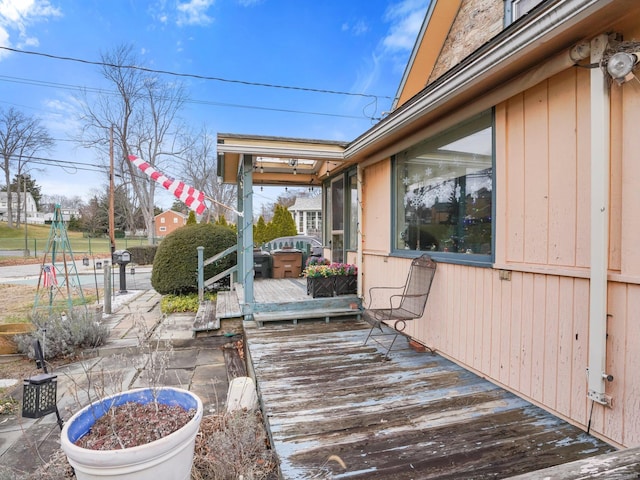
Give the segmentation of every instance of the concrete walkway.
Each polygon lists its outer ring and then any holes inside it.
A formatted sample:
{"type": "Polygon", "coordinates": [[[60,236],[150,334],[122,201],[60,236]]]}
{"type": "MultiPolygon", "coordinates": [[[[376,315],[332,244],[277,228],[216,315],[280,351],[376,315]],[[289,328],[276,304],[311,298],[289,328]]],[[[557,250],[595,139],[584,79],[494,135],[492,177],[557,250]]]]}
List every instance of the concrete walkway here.
{"type": "MultiPolygon", "coordinates": [[[[136,292],[131,292],[114,307],[114,314],[104,316],[103,322],[110,327],[110,336],[106,344],[98,349],[84,353],[85,360],[73,363],[49,372],[58,375],[57,404],[63,422],[82,406],[104,395],[128,389],[147,386],[152,382],[158,385],[174,386],[191,390],[203,400],[205,416],[220,411],[225,407],[229,380],[225,361],[224,346],[231,347],[236,332],[233,325],[216,336],[193,338],[192,327],[195,314],[178,314],[163,316],[160,310],[160,295],[152,290],[136,292]],[[154,363],[167,365],[164,370],[153,367],[154,363]],[[156,362],[148,362],[151,357],[156,362]]],[[[19,414],[0,416],[0,465],[9,468],[19,475],[32,472],[49,459],[50,455],[59,448],[60,431],[54,413],[38,419],[23,418],[19,414]]],[[[13,396],[22,401],[22,379],[18,379],[13,396]]]]}

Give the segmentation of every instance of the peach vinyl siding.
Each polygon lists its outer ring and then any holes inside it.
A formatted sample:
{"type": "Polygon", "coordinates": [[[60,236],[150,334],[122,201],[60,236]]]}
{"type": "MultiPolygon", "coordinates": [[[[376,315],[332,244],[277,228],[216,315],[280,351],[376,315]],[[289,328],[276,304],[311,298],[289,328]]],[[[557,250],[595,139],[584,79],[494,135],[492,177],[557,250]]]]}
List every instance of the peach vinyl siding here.
{"type": "Polygon", "coordinates": [[[391,196],[391,162],[387,160],[376,164],[366,169],[362,189],[363,203],[367,205],[363,220],[363,252],[375,252],[383,254],[388,254],[390,250],[390,237],[389,230],[391,214],[390,200],[391,196]]]}
{"type": "Polygon", "coordinates": [[[589,123],[580,120],[578,104],[588,109],[588,82],[579,82],[579,77],[588,76],[588,72],[575,69],[564,72],[509,100],[496,111],[496,128],[505,137],[496,137],[506,143],[505,149],[497,149],[496,168],[505,168],[506,185],[496,186],[505,189],[504,202],[498,202],[498,219],[506,218],[506,229],[500,231],[505,237],[505,257],[497,259],[498,263],[520,263],[569,267],[588,267],[589,235],[589,154],[580,154],[580,143],[584,142],[588,147],[589,123]]]}

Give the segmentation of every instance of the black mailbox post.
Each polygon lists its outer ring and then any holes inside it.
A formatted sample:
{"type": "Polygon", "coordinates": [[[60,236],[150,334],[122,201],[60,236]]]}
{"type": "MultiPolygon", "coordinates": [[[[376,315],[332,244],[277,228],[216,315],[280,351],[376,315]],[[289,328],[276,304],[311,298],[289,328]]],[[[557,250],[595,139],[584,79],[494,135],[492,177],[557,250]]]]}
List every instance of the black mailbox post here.
{"type": "Polygon", "coordinates": [[[131,253],[127,250],[117,250],[113,252],[113,263],[119,265],[119,270],[120,292],[122,294],[127,293],[126,286],[126,265],[131,262],[131,253]]]}

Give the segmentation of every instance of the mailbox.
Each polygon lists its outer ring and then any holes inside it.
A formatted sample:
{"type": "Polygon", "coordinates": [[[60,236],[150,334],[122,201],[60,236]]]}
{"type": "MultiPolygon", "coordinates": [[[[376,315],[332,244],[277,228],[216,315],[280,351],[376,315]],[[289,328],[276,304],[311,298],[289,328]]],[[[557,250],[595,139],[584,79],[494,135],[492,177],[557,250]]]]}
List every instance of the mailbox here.
{"type": "Polygon", "coordinates": [[[121,265],[126,265],[131,262],[131,255],[129,251],[127,250],[117,250],[113,252],[113,263],[121,265]]]}
{"type": "Polygon", "coordinates": [[[127,250],[115,250],[112,255],[112,260],[114,264],[119,264],[120,293],[127,293],[126,286],[126,265],[131,262],[131,253],[127,250]]]}

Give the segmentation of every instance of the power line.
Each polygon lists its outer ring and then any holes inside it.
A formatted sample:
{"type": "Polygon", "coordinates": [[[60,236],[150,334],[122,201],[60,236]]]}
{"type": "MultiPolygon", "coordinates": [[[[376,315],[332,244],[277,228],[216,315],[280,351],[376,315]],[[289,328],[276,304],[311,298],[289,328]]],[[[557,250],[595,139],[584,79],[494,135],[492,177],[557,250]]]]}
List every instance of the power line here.
{"type": "MultiPolygon", "coordinates": [[[[268,111],[273,111],[285,113],[291,113],[354,119],[360,120],[365,119],[371,119],[365,115],[360,116],[330,113],[326,112],[318,112],[279,108],[252,105],[229,103],[218,102],[206,100],[196,100],[188,99],[185,103],[200,105],[205,105],[223,107],[248,109],[268,111]]],[[[0,81],[28,85],[68,90],[83,91],[99,94],[104,94],[116,96],[120,94],[116,93],[118,92],[89,87],[85,87],[78,85],[66,84],[15,77],[6,76],[0,75],[0,81]]],[[[1,102],[5,104],[11,102],[1,102]]]]}
{"type": "Polygon", "coordinates": [[[121,68],[146,72],[180,77],[229,83],[260,87],[303,91],[317,93],[380,99],[387,99],[392,100],[392,97],[378,95],[323,89],[255,82],[243,80],[228,79],[220,77],[215,77],[197,74],[193,74],[154,69],[132,65],[118,65],[109,63],[56,55],[46,53],[23,50],[4,46],[0,46],[0,48],[8,51],[53,59],[106,67],[115,68],[121,68]]]}
{"type": "Polygon", "coordinates": [[[104,166],[94,163],[80,162],[32,156],[26,157],[21,157],[17,155],[12,155],[14,158],[23,160],[27,163],[48,166],[56,166],[60,168],[78,170],[101,173],[106,173],[108,169],[104,166]]]}

